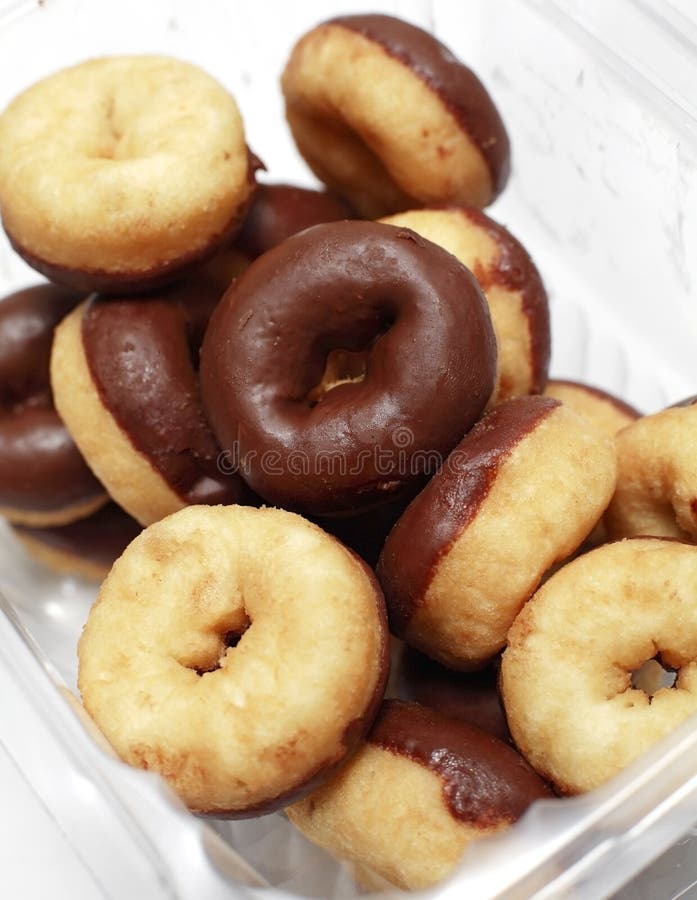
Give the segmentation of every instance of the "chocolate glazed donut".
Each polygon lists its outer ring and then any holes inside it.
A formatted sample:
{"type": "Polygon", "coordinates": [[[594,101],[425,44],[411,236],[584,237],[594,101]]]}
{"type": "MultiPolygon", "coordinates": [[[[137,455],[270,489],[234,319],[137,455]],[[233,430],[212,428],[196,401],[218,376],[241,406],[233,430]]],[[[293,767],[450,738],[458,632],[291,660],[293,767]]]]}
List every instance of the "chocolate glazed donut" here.
{"type": "Polygon", "coordinates": [[[495,341],[486,303],[471,273],[447,252],[410,231],[376,223],[348,221],[310,227],[260,257],[227,292],[211,319],[202,350],[201,385],[204,404],[220,445],[238,456],[246,482],[267,501],[314,515],[355,512],[381,504],[421,480],[435,458],[448,452],[479,417],[493,389],[496,358],[495,341]],[[364,371],[319,394],[317,389],[335,353],[363,357],[364,371]]]}
{"type": "Polygon", "coordinates": [[[49,379],[49,361],[55,327],[81,299],[79,294],[48,284],[42,284],[11,294],[0,303],[0,510],[10,521],[35,526],[60,525],[87,515],[107,502],[106,494],[87,466],[54,408],[49,379]]]}

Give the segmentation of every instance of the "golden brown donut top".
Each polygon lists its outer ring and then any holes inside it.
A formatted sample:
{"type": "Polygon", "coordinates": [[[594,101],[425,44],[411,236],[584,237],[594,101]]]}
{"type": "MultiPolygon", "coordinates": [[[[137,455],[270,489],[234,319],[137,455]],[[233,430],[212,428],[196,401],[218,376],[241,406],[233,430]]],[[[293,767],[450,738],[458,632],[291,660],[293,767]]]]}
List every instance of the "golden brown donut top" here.
{"type": "Polygon", "coordinates": [[[421,482],[434,453],[446,455],[479,416],[492,391],[495,371],[495,341],[486,303],[473,275],[450,254],[409,230],[372,222],[345,221],[316,226],[292,237],[257,259],[229,289],[211,319],[202,350],[201,384],[204,403],[214,432],[225,450],[238,453],[246,482],[266,501],[315,515],[366,510],[421,482]],[[338,350],[368,354],[364,379],[338,385],[313,404],[311,394],[321,381],[330,352],[338,350]]]}
{"type": "Polygon", "coordinates": [[[50,284],[42,284],[13,293],[0,302],[0,506],[39,511],[49,511],[83,503],[102,494],[104,490],[90,471],[54,409],[49,376],[49,363],[55,327],[81,299],[81,295],[50,284]]]}
{"type": "Polygon", "coordinates": [[[91,298],[82,321],[83,347],[92,379],[103,403],[136,449],[146,456],[170,487],[187,503],[234,503],[240,500],[243,485],[237,475],[221,472],[218,466],[220,452],[202,411],[197,374],[198,352],[207,321],[219,295],[218,287],[202,279],[193,279],[161,294],[123,299],[91,298]]]}
{"type": "MultiPolygon", "coordinates": [[[[617,409],[622,414],[635,419],[642,417],[642,413],[635,407],[615,395],[596,386],[570,379],[562,379],[556,378],[552,380],[556,384],[562,385],[577,389],[606,402],[617,409]]],[[[691,402],[697,401],[697,397],[694,397],[674,405],[690,405],[691,402]]]]}
{"type": "Polygon", "coordinates": [[[540,396],[529,396],[506,401],[480,420],[451,453],[443,467],[409,506],[388,537],[378,563],[377,573],[386,597],[392,630],[398,634],[405,628],[417,608],[423,601],[441,560],[462,532],[477,514],[496,478],[500,467],[518,444],[561,404],[556,399],[540,396]]]}
{"type": "Polygon", "coordinates": [[[326,23],[352,30],[383,47],[386,52],[407,66],[438,95],[441,101],[476,145],[487,162],[492,181],[492,200],[504,189],[510,170],[510,144],[504,125],[496,107],[479,79],[468,67],[458,61],[446,46],[422,29],[389,15],[368,14],[335,17],[326,23]]]}
{"type": "Polygon", "coordinates": [[[520,755],[510,746],[473,726],[415,703],[386,699],[367,738],[369,743],[412,760],[434,772],[442,780],[444,801],[454,818],[480,828],[492,827],[502,822],[515,822],[534,801],[553,796],[549,788],[520,755]]]}

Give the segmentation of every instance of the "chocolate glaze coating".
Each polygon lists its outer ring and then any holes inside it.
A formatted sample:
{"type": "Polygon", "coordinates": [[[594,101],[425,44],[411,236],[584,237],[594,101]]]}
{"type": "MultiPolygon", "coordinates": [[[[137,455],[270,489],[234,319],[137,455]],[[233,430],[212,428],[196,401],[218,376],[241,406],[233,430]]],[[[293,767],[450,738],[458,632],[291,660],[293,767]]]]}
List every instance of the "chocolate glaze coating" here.
{"type": "Polygon", "coordinates": [[[672,404],[670,408],[685,408],[697,404],[697,395],[695,395],[684,399],[673,404],[672,404]]]}
{"type": "Polygon", "coordinates": [[[201,278],[185,282],[158,295],[124,299],[91,298],[82,322],[83,346],[91,375],[102,402],[138,451],[145,455],[169,486],[187,503],[227,504],[239,502],[243,494],[243,486],[239,476],[222,472],[218,467],[220,452],[202,411],[197,374],[198,350],[207,321],[221,293],[216,285],[201,278]]]}
{"type": "Polygon", "coordinates": [[[399,678],[407,698],[448,716],[465,721],[503,741],[510,742],[511,738],[503,705],[498,690],[498,665],[491,665],[477,672],[458,672],[450,670],[417,651],[405,645],[399,661],[399,678]]]}
{"type": "Polygon", "coordinates": [[[50,354],[55,327],[81,299],[81,295],[53,285],[43,284],[13,293],[0,302],[0,506],[24,511],[49,512],[89,502],[105,492],[91,473],[53,406],[49,375],[50,354]]]}
{"type": "Polygon", "coordinates": [[[16,532],[59,552],[106,567],[110,566],[121,554],[142,529],[140,525],[112,501],[91,516],[63,526],[44,528],[34,528],[17,525],[13,526],[16,532]]]}
{"type": "Polygon", "coordinates": [[[486,303],[472,274],[451,255],[409,230],[376,223],[347,221],[316,226],[292,237],[256,260],[227,292],[211,319],[202,350],[201,383],[204,403],[215,433],[224,449],[238,451],[246,481],[267,501],[315,515],[367,510],[419,483],[433,456],[447,453],[478,418],[494,387],[495,341],[486,303]],[[314,405],[307,398],[322,378],[329,353],[338,349],[369,352],[364,380],[335,386],[314,405]]]}
{"type": "Polygon", "coordinates": [[[352,30],[381,45],[387,53],[406,65],[437,94],[441,101],[478,148],[488,165],[492,184],[492,200],[504,189],[510,170],[510,144],[503,122],[490,96],[475,74],[463,64],[436,38],[419,28],[389,15],[345,15],[326,22],[352,30]]]}
{"type": "Polygon", "coordinates": [[[524,247],[506,228],[493,220],[480,210],[470,207],[451,207],[459,209],[474,225],[485,230],[498,247],[498,256],[489,268],[479,265],[475,267],[474,274],[485,293],[494,285],[521,294],[523,312],[527,319],[530,334],[533,377],[533,393],[542,393],[547,382],[551,350],[551,335],[548,298],[537,268],[524,247]]]}
{"type": "Polygon", "coordinates": [[[285,184],[260,184],[234,245],[252,260],[292,235],[314,225],[353,217],[351,210],[341,199],[325,191],[307,189],[285,184]]]}
{"type": "Polygon", "coordinates": [[[399,635],[405,630],[413,614],[423,601],[441,560],[476,515],[485,500],[503,462],[520,441],[561,404],[550,397],[530,396],[506,401],[485,416],[457,446],[443,467],[409,506],[388,537],[378,563],[377,574],[385,593],[392,632],[399,635]]]}
{"type": "Polygon", "coordinates": [[[443,715],[418,704],[386,699],[367,738],[368,742],[412,760],[434,772],[442,781],[444,802],[455,819],[482,829],[518,820],[534,801],[553,796],[550,790],[523,758],[513,748],[494,737],[464,722],[443,715]]]}

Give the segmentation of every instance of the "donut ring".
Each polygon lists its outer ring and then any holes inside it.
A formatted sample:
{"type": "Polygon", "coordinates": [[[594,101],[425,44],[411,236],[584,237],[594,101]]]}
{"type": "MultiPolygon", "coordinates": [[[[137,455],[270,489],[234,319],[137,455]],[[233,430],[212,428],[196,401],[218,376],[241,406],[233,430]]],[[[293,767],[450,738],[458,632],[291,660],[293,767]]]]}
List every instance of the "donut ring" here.
{"type": "Polygon", "coordinates": [[[104,490],[92,474],[54,408],[49,379],[49,362],[55,326],[81,299],[79,295],[53,285],[43,284],[13,293],[0,302],[0,513],[11,522],[40,527],[64,524],[89,515],[108,501],[104,490]]]}
{"type": "Polygon", "coordinates": [[[0,214],[12,246],[29,264],[53,280],[85,291],[136,292],[170,281],[233,237],[253,190],[255,162],[247,152],[241,119],[235,101],[213,78],[191,64],[159,56],[125,56],[91,60],[49,76],[14,99],[0,117],[0,214]]]}
{"type": "Polygon", "coordinates": [[[100,582],[106,577],[113,563],[141,530],[138,524],[114,503],[109,503],[90,516],[63,526],[39,528],[17,525],[13,526],[13,532],[30,556],[42,565],[59,574],[76,575],[89,580],[100,582]]]}
{"type": "Polygon", "coordinates": [[[503,227],[480,211],[470,207],[413,210],[381,219],[388,224],[410,228],[452,253],[474,274],[487,299],[497,342],[498,358],[496,387],[488,405],[490,409],[509,398],[543,391],[547,381],[551,344],[548,300],[540,275],[524,247],[503,227]]]}
{"type": "Polygon", "coordinates": [[[564,559],[583,541],[607,506],[615,485],[615,454],[611,443],[582,419],[552,398],[531,396],[507,401],[485,416],[460,443],[440,470],[408,508],[387,539],[376,570],[386,598],[392,632],[432,658],[454,669],[481,668],[502,649],[514,618],[537,587],[546,571],[557,561],[564,559]]]}
{"type": "Polygon", "coordinates": [[[197,352],[210,313],[221,293],[220,286],[200,275],[156,296],[121,299],[94,296],[68,316],[57,330],[52,356],[51,375],[57,408],[89,464],[116,502],[143,525],[147,525],[187,505],[239,502],[244,492],[240,477],[219,468],[220,452],[203,414],[195,368],[197,352]]]}
{"type": "Polygon", "coordinates": [[[500,832],[517,820],[535,800],[551,797],[551,792],[513,748],[474,727],[416,704],[387,699],[383,705],[362,749],[347,763],[331,781],[286,810],[289,818],[307,837],[340,858],[354,861],[396,886],[408,890],[429,887],[453,871],[466,847],[475,839],[500,832]]]}
{"type": "Polygon", "coordinates": [[[616,538],[644,535],[670,537],[697,542],[697,398],[690,398],[681,404],[641,418],[617,434],[618,478],[616,490],[605,517],[609,535],[616,538]]]}
{"type": "Polygon", "coordinates": [[[354,748],[373,720],[384,689],[387,672],[387,636],[382,596],[368,568],[335,540],[299,516],[281,510],[234,507],[190,507],[146,529],[116,562],[92,609],[79,644],[79,686],[86,709],[122,759],[130,764],[159,772],[194,811],[234,817],[270,811],[309,790],[354,748]]]}
{"type": "Polygon", "coordinates": [[[375,223],[347,221],[316,226],[292,237],[257,259],[228,291],[212,316],[202,349],[201,388],[209,420],[222,447],[238,453],[246,483],[267,502],[315,515],[357,511],[379,504],[420,481],[434,453],[446,453],[478,418],[492,391],[495,366],[495,341],[484,299],[470,273],[447,252],[409,231],[375,223]],[[338,385],[313,402],[313,389],[320,383],[331,352],[364,353],[365,377],[338,385]]]}
{"type": "Polygon", "coordinates": [[[509,644],[502,661],[501,687],[509,724],[516,745],[535,769],[565,793],[573,794],[593,789],[608,780],[697,709],[697,548],[679,542],[648,538],[628,540],[599,547],[569,563],[551,577],[520,613],[509,633],[509,644]],[[661,688],[650,698],[642,690],[632,687],[631,673],[656,656],[666,665],[679,670],[674,688],[661,688]]]}
{"type": "Polygon", "coordinates": [[[609,437],[615,437],[617,433],[640,418],[641,414],[637,409],[610,393],[596,387],[572,380],[556,379],[549,381],[544,392],[546,396],[554,397],[585,417],[609,437]]]}
{"type": "Polygon", "coordinates": [[[337,17],[311,30],[295,46],[282,76],[287,118],[298,149],[318,177],[368,219],[419,206],[453,202],[482,207],[488,205],[505,186],[509,170],[509,143],[503,123],[489,95],[472,71],[457,61],[443,44],[419,28],[384,14],[337,17]]]}

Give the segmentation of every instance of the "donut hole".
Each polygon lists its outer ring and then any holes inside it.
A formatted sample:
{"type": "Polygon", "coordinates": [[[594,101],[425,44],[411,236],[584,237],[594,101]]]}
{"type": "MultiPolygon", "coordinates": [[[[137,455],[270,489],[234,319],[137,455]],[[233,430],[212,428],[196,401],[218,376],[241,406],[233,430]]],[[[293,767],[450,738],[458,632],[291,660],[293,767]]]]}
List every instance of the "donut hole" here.
{"type": "Polygon", "coordinates": [[[630,672],[630,685],[632,689],[643,691],[647,695],[649,703],[658,690],[676,688],[679,670],[668,665],[663,661],[660,653],[645,661],[639,666],[630,672]]]}
{"type": "Polygon", "coordinates": [[[245,616],[245,619],[238,625],[220,635],[220,640],[215,650],[197,665],[187,667],[192,669],[200,676],[215,672],[222,668],[223,662],[228,652],[236,648],[251,625],[251,620],[245,616]]]}
{"type": "Polygon", "coordinates": [[[323,375],[319,383],[307,394],[307,401],[311,407],[315,406],[333,389],[343,384],[362,382],[366,376],[371,349],[356,351],[341,349],[334,349],[328,354],[323,375]]]}

